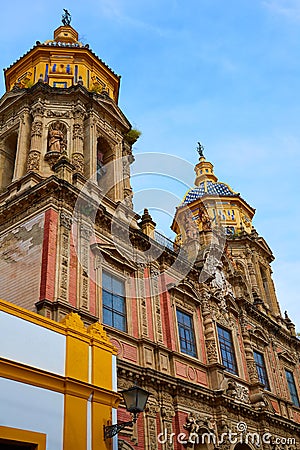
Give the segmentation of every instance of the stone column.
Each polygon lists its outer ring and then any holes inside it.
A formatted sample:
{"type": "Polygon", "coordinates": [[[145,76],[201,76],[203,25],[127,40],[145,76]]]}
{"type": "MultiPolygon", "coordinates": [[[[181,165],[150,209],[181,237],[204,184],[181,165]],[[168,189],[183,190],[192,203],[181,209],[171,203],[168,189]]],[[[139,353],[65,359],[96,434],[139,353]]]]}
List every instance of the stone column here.
{"type": "Polygon", "coordinates": [[[122,146],[122,152],[123,174],[123,179],[124,201],[127,207],[131,208],[132,209],[133,208],[132,199],[132,195],[133,195],[131,186],[130,181],[130,166],[134,161],[134,157],[132,154],[132,150],[130,146],[127,142],[123,141],[122,146]]]}
{"type": "Polygon", "coordinates": [[[148,322],[147,313],[146,300],[145,285],[144,272],[146,265],[145,263],[138,263],[138,268],[136,272],[136,291],[137,303],[139,311],[139,318],[140,322],[139,326],[141,335],[148,338],[148,322]]]}
{"type": "Polygon", "coordinates": [[[240,319],[243,341],[245,351],[245,355],[248,373],[250,382],[253,384],[254,383],[258,383],[258,376],[252,348],[250,336],[247,327],[247,321],[245,312],[243,312],[241,316],[241,321],[240,319]]]}
{"type": "Polygon", "coordinates": [[[208,364],[213,364],[218,362],[218,356],[216,339],[214,329],[213,321],[210,306],[208,300],[209,294],[205,292],[204,297],[202,304],[202,311],[204,331],[205,342],[208,364]]]}
{"type": "Polygon", "coordinates": [[[255,269],[255,262],[253,262],[252,257],[252,252],[248,245],[245,253],[246,255],[246,259],[249,273],[251,282],[251,285],[252,291],[256,293],[257,294],[259,294],[259,288],[257,283],[257,279],[255,269]]]}
{"type": "Polygon", "coordinates": [[[174,450],[174,442],[176,442],[176,439],[172,439],[173,434],[173,418],[175,415],[175,411],[173,406],[171,403],[172,399],[171,396],[166,393],[165,392],[164,397],[168,397],[167,398],[168,403],[165,402],[165,399],[163,399],[163,404],[160,411],[161,419],[161,424],[162,428],[161,431],[163,434],[163,436],[167,436],[167,442],[162,445],[163,450],[174,450]]]}
{"type": "Polygon", "coordinates": [[[150,269],[150,289],[152,301],[153,318],[153,322],[155,333],[155,342],[163,343],[162,317],[160,301],[159,288],[159,280],[160,272],[158,264],[152,263],[150,269]]]}
{"type": "Polygon", "coordinates": [[[27,106],[21,113],[20,119],[20,123],[18,137],[16,157],[14,170],[13,181],[22,177],[26,172],[26,160],[30,145],[30,111],[27,106]]]}
{"type": "Polygon", "coordinates": [[[27,172],[32,171],[39,171],[40,167],[40,161],[42,145],[43,122],[44,110],[44,105],[39,101],[35,104],[34,104],[31,110],[34,119],[32,123],[31,130],[31,138],[30,149],[27,160],[27,172]]]}
{"type": "Polygon", "coordinates": [[[145,448],[149,450],[158,450],[158,437],[157,439],[158,434],[157,429],[157,413],[159,410],[159,406],[157,401],[155,398],[151,398],[148,402],[146,408],[144,416],[145,418],[145,448]]]}
{"type": "Polygon", "coordinates": [[[74,121],[73,128],[73,140],[72,159],[72,163],[75,167],[75,172],[83,174],[84,172],[84,143],[83,122],[85,113],[85,109],[78,103],[75,108],[73,112],[74,121]]]}
{"type": "Polygon", "coordinates": [[[58,287],[58,298],[63,301],[68,302],[69,273],[69,262],[70,254],[69,256],[70,248],[70,232],[72,224],[72,216],[64,212],[61,212],[60,217],[60,223],[59,238],[60,246],[59,259],[60,257],[59,264],[58,287]]]}
{"type": "Polygon", "coordinates": [[[80,256],[79,267],[80,272],[79,277],[79,284],[80,290],[79,295],[80,303],[79,307],[85,310],[89,311],[89,277],[90,255],[90,239],[92,232],[91,228],[86,224],[81,224],[80,229],[80,237],[79,252],[80,256]]]}
{"type": "Polygon", "coordinates": [[[5,181],[5,162],[6,156],[4,144],[4,139],[0,139],[0,190],[4,187],[5,181]]]}

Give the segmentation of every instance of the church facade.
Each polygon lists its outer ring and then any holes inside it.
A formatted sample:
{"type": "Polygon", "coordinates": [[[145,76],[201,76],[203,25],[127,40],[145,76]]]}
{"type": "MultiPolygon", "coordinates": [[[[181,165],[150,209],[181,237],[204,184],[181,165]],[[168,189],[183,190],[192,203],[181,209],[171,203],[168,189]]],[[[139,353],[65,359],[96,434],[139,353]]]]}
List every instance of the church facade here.
{"type": "MultiPolygon", "coordinates": [[[[101,322],[117,351],[118,388],[122,390],[136,382],[151,393],[146,409],[133,427],[119,434],[118,448],[144,450],[214,449],[237,450],[260,448],[268,450],[293,450],[300,447],[300,370],[299,365],[300,347],[292,321],[281,313],[272,279],[271,263],[274,258],[269,246],[252,225],[255,210],[227,184],[218,181],[211,162],[207,161],[200,144],[195,183],[176,210],[172,227],[176,235],[174,243],[159,239],[153,221],[146,208],[141,218],[133,211],[130,166],[134,161],[132,147],[137,136],[118,105],[120,79],[88,46],[80,43],[76,31],[67,23],[55,30],[53,39],[36,45],[5,71],[6,91],[0,101],[0,297],[23,308],[59,322],[71,313],[78,313],[86,326],[101,322]]],[[[121,406],[118,411],[118,420],[129,420],[129,414],[121,406]]]]}

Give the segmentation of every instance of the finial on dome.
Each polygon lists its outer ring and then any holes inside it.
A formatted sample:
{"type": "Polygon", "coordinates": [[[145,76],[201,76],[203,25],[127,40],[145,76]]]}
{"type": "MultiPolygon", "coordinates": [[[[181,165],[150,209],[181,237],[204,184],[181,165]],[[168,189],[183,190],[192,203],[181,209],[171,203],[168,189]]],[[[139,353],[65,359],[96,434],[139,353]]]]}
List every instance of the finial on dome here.
{"type": "Polygon", "coordinates": [[[198,144],[197,151],[198,153],[200,158],[204,157],[203,150],[204,152],[204,147],[199,141],[198,144]]]}
{"type": "Polygon", "coordinates": [[[64,13],[62,16],[62,22],[64,26],[70,26],[71,20],[71,15],[67,9],[63,9],[64,13]]]}

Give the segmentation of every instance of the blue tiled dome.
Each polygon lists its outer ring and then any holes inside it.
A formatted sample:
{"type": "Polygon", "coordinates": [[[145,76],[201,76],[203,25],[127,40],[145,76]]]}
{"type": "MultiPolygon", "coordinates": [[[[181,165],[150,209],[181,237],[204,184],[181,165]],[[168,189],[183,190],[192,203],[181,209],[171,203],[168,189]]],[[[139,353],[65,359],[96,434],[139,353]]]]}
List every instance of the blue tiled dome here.
{"type": "Polygon", "coordinates": [[[190,190],[186,195],[184,199],[183,204],[188,204],[200,198],[206,194],[208,195],[221,196],[233,196],[237,195],[229,186],[223,183],[208,181],[206,183],[206,192],[205,189],[205,185],[203,181],[200,185],[190,190]]]}

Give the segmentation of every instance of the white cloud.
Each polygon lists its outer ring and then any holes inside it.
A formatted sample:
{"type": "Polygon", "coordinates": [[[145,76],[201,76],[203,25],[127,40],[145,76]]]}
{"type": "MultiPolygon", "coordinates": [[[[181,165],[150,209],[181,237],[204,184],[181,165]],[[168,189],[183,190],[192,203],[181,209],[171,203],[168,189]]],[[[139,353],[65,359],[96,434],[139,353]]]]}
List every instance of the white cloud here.
{"type": "Polygon", "coordinates": [[[290,20],[296,21],[300,20],[300,4],[299,0],[263,0],[263,4],[271,13],[283,16],[289,19],[290,20]]]}

